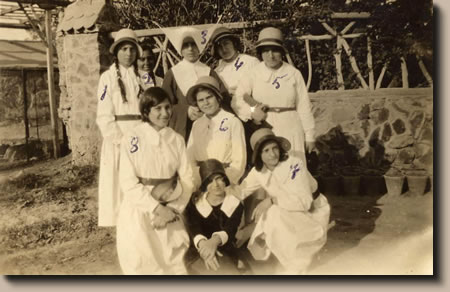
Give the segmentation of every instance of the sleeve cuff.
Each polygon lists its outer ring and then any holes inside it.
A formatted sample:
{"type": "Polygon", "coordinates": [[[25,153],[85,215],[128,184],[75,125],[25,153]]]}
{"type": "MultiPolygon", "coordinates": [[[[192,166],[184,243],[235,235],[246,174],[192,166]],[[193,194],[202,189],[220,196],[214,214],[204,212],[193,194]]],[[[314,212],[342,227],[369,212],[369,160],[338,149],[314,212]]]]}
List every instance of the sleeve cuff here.
{"type": "Polygon", "coordinates": [[[308,142],[315,142],[315,135],[314,130],[309,130],[311,131],[307,131],[305,134],[305,140],[308,142]]]}
{"type": "Polygon", "coordinates": [[[204,239],[205,240],[206,240],[208,239],[204,236],[200,234],[199,234],[195,236],[193,240],[194,244],[194,245],[197,249],[199,248],[198,245],[199,242],[204,239]]]}
{"type": "Polygon", "coordinates": [[[228,240],[228,234],[224,231],[217,231],[219,232],[214,232],[212,235],[212,236],[217,235],[220,237],[221,241],[220,247],[221,246],[222,246],[226,244],[228,240]]]}

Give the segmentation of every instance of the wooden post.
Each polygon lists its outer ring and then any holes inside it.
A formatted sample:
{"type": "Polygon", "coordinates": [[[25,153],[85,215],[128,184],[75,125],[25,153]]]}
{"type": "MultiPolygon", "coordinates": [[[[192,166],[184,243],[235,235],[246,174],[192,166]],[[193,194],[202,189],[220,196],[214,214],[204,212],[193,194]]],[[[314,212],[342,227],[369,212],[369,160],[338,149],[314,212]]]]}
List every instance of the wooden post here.
{"type": "Polygon", "coordinates": [[[22,77],[22,85],[23,91],[24,111],[24,115],[25,135],[25,146],[27,161],[29,161],[29,148],[28,144],[29,136],[29,130],[28,111],[27,113],[28,107],[27,97],[26,80],[26,74],[25,69],[21,69],[22,77]]]}
{"type": "Polygon", "coordinates": [[[425,66],[421,57],[417,55],[416,56],[418,63],[420,69],[428,83],[430,87],[433,87],[433,82],[432,78],[429,73],[425,66]]]}
{"type": "Polygon", "coordinates": [[[401,57],[401,62],[402,80],[402,88],[409,88],[408,75],[408,73],[406,61],[404,57],[401,57]]]}
{"type": "Polygon", "coordinates": [[[381,84],[384,76],[387,69],[388,64],[386,63],[385,63],[377,80],[376,86],[376,90],[377,89],[381,88],[381,84]]]}
{"type": "Polygon", "coordinates": [[[162,62],[164,74],[165,76],[168,71],[167,56],[168,40],[169,40],[168,37],[166,37],[163,44],[163,49],[161,57],[162,58],[162,62]]]}
{"type": "Polygon", "coordinates": [[[308,77],[307,83],[306,85],[308,91],[311,83],[312,77],[312,66],[311,55],[310,48],[309,39],[306,39],[305,42],[307,56],[308,66],[308,77]]]}
{"type": "Polygon", "coordinates": [[[338,90],[345,90],[345,88],[343,76],[342,72],[341,53],[342,49],[340,40],[341,39],[337,38],[337,53],[335,54],[334,55],[336,63],[336,70],[338,86],[338,90]]]}
{"type": "Polygon", "coordinates": [[[367,61],[369,72],[369,86],[370,90],[374,90],[375,89],[374,80],[373,64],[372,60],[371,41],[370,37],[367,37],[367,46],[368,50],[367,57],[367,61]]]}
{"type": "Polygon", "coordinates": [[[45,13],[45,24],[47,44],[47,64],[48,86],[49,98],[50,112],[52,132],[52,136],[54,151],[54,157],[55,159],[59,157],[60,153],[58,129],[58,119],[56,105],[54,86],[54,79],[53,56],[52,31],[51,30],[51,10],[46,8],[45,13]]]}

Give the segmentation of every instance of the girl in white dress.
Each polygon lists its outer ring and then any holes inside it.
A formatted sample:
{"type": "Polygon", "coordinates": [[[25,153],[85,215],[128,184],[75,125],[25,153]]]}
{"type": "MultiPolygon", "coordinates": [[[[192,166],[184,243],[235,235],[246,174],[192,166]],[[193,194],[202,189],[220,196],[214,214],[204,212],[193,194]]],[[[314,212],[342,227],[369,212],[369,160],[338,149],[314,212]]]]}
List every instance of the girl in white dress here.
{"type": "Polygon", "coordinates": [[[256,225],[248,244],[248,249],[256,260],[267,260],[272,253],[281,264],[281,270],[277,271],[282,274],[304,274],[314,255],[322,248],[326,241],[330,209],[327,199],[317,191],[317,183],[308,171],[303,160],[288,154],[290,147],[290,142],[286,139],[275,135],[270,129],[264,128],[255,131],[251,138],[251,146],[254,151],[252,158],[254,166],[241,184],[241,199],[244,199],[258,189],[263,188],[269,195],[255,208],[254,215],[256,225]]]}
{"type": "Polygon", "coordinates": [[[121,267],[124,274],[186,274],[183,257],[189,246],[189,238],[180,215],[189,201],[192,190],[192,171],[187,160],[184,139],[172,129],[168,125],[172,112],[172,105],[167,94],[162,88],[154,87],[146,90],[143,94],[140,101],[140,110],[142,117],[142,122],[123,137],[121,145],[120,174],[120,185],[124,195],[120,208],[117,225],[117,248],[121,267]]]}
{"type": "Polygon", "coordinates": [[[142,54],[142,50],[138,42],[136,34],[130,29],[123,29],[117,32],[114,42],[110,48],[110,53],[115,56],[115,60],[108,70],[101,75],[98,86],[98,91],[97,96],[98,100],[96,121],[103,138],[100,161],[100,167],[98,197],[98,226],[115,226],[117,218],[118,210],[122,196],[120,191],[118,179],[119,169],[119,161],[120,143],[122,136],[140,122],[139,103],[139,94],[142,90],[136,61],[142,54]]]}

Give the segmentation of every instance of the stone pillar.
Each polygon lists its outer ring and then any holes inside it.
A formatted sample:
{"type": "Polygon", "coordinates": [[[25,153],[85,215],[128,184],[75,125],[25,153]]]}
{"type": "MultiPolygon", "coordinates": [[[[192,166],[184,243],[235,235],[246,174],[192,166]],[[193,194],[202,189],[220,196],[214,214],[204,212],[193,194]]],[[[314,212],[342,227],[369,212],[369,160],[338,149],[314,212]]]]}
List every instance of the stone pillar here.
{"type": "Polygon", "coordinates": [[[104,0],[95,0],[93,1],[78,1],[68,6],[60,17],[60,23],[58,28],[57,47],[60,76],[59,82],[61,93],[59,110],[59,115],[65,124],[69,141],[69,146],[72,152],[72,160],[77,165],[98,165],[102,138],[96,124],[97,94],[98,81],[102,72],[108,68],[111,63],[111,56],[107,50],[112,42],[108,37],[109,32],[117,29],[118,19],[113,7],[104,0]]]}

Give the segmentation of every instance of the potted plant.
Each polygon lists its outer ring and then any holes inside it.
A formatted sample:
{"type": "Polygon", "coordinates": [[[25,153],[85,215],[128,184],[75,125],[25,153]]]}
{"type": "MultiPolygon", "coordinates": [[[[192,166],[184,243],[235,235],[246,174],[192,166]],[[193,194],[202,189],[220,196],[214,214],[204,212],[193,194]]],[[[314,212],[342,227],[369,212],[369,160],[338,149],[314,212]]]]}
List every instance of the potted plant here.
{"type": "Polygon", "coordinates": [[[384,174],[384,178],[388,196],[393,197],[397,197],[401,195],[405,178],[405,177],[401,170],[395,166],[391,166],[391,168],[384,174]]]}
{"type": "Polygon", "coordinates": [[[359,166],[349,166],[342,168],[341,173],[342,184],[343,190],[343,195],[348,196],[356,196],[360,194],[360,186],[361,170],[359,166]]]}
{"type": "Polygon", "coordinates": [[[410,168],[405,169],[405,172],[407,180],[409,192],[407,193],[411,196],[419,196],[424,194],[428,177],[426,170],[417,166],[413,164],[410,168]]]}

